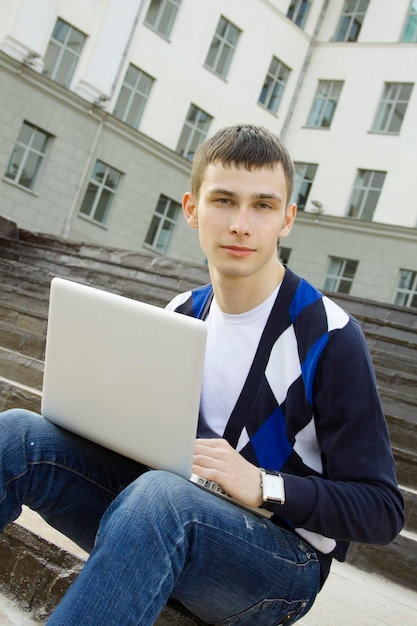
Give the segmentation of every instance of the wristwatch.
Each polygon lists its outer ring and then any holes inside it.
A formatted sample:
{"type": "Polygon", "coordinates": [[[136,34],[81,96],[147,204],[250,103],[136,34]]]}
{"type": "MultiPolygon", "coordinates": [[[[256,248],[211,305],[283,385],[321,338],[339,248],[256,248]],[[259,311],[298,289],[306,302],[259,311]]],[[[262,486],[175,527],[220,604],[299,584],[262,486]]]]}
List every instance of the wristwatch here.
{"type": "Polygon", "coordinates": [[[268,502],[283,504],[285,503],[285,489],[283,477],[278,473],[270,473],[260,467],[261,475],[261,484],[264,504],[268,502]]]}

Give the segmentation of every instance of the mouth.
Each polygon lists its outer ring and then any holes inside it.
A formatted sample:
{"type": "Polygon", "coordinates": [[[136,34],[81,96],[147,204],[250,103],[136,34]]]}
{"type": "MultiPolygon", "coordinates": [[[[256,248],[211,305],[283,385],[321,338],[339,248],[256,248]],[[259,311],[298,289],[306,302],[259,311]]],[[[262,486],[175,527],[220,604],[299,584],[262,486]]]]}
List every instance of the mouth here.
{"type": "Polygon", "coordinates": [[[254,253],[255,249],[242,246],[230,245],[225,245],[220,247],[230,255],[236,257],[245,257],[250,255],[254,253]]]}

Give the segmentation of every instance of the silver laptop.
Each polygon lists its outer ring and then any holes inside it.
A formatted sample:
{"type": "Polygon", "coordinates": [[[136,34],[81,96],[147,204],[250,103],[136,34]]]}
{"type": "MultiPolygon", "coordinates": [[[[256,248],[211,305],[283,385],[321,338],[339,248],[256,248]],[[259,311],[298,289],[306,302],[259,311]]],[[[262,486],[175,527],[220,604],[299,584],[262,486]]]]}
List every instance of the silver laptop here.
{"type": "MultiPolygon", "coordinates": [[[[224,498],[232,500],[217,484],[192,474],[193,455],[197,429],[207,329],[203,321],[68,280],[56,277],[51,282],[41,412],[46,419],[79,435],[153,468],[171,471],[224,498]]],[[[270,513],[263,509],[253,509],[261,515],[271,517],[270,513]]],[[[249,508],[234,501],[243,508],[249,508]]]]}
{"type": "Polygon", "coordinates": [[[45,418],[71,431],[153,468],[169,470],[188,479],[191,475],[193,454],[197,428],[206,338],[206,324],[200,320],[64,279],[54,278],[51,284],[41,412],[45,418]]]}

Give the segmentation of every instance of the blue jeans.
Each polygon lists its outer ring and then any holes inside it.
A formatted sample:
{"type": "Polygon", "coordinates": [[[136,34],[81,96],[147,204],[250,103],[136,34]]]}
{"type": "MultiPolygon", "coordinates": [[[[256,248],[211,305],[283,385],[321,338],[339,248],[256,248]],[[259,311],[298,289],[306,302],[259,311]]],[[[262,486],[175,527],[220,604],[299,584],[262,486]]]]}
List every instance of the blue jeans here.
{"type": "Polygon", "coordinates": [[[281,623],[292,624],[308,611],[314,600],[320,585],[319,563],[313,549],[299,538],[269,521],[251,514],[203,490],[186,480],[168,472],[147,470],[143,466],[60,429],[34,414],[21,410],[11,410],[0,415],[0,529],[18,516],[23,503],[39,512],[45,520],[91,553],[82,571],[48,621],[48,626],[130,626],[153,625],[169,598],[176,599],[205,621],[214,624],[273,626],[281,623]]]}

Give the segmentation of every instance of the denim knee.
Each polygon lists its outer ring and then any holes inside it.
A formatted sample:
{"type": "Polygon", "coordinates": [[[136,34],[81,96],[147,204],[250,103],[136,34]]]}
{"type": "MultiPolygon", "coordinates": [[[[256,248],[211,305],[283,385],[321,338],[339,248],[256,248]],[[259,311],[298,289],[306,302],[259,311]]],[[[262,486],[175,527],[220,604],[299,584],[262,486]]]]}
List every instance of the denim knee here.
{"type": "Polygon", "coordinates": [[[1,451],[6,451],[7,447],[6,441],[9,439],[11,444],[24,443],[26,439],[26,435],[29,435],[33,427],[36,432],[46,423],[42,416],[25,409],[13,408],[0,413],[1,451]]]}
{"type": "Polygon", "coordinates": [[[186,480],[168,471],[150,470],[139,477],[123,490],[114,503],[115,507],[122,507],[130,511],[134,514],[144,516],[148,513],[154,516],[157,511],[160,516],[167,507],[171,507],[174,503],[178,508],[184,500],[184,496],[192,485],[186,480]]]}
{"type": "Polygon", "coordinates": [[[121,492],[111,504],[103,517],[101,527],[109,532],[121,532],[125,535],[131,532],[136,534],[139,526],[158,528],[171,528],[184,529],[188,522],[192,520],[194,509],[189,492],[200,491],[187,480],[167,471],[150,470],[144,473],[121,492]]]}

